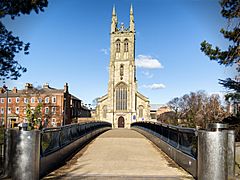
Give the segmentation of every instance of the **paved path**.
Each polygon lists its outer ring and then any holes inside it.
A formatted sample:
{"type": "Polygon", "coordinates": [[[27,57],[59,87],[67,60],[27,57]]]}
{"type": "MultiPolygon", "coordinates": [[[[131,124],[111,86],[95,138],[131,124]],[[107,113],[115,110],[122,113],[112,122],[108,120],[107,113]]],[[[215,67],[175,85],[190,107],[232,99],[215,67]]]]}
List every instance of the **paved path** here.
{"type": "Polygon", "coordinates": [[[113,180],[124,179],[194,179],[189,174],[179,167],[159,149],[143,136],[135,131],[127,129],[113,129],[101,135],[77,154],[75,155],[73,159],[68,162],[68,164],[53,172],[43,179],[101,179],[99,180],[108,179],[115,179],[113,180]]]}

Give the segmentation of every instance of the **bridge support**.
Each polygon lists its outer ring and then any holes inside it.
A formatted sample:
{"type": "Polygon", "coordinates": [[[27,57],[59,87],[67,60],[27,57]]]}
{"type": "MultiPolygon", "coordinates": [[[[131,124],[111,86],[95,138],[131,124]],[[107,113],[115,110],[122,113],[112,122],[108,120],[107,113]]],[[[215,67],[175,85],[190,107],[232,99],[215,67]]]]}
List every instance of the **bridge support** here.
{"type": "Polygon", "coordinates": [[[198,180],[225,180],[230,179],[234,177],[235,154],[235,138],[234,131],[230,130],[227,130],[227,126],[222,124],[210,124],[206,130],[199,130],[198,133],[198,180]]]}
{"type": "Polygon", "coordinates": [[[5,141],[6,146],[5,153],[5,163],[4,167],[5,171],[5,176],[10,177],[13,179],[25,180],[28,179],[39,179],[39,174],[40,152],[40,131],[36,130],[32,131],[21,131],[17,129],[8,129],[5,131],[6,139],[6,143],[5,141]]]}

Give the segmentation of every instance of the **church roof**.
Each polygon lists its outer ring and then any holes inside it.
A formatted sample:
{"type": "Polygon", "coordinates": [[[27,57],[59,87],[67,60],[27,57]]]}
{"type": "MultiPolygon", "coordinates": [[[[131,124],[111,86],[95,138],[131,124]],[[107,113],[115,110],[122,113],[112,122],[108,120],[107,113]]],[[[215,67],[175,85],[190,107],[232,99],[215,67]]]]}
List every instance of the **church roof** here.
{"type": "Polygon", "coordinates": [[[145,96],[140,93],[141,92],[136,92],[137,96],[145,101],[149,101],[149,99],[145,96]]]}

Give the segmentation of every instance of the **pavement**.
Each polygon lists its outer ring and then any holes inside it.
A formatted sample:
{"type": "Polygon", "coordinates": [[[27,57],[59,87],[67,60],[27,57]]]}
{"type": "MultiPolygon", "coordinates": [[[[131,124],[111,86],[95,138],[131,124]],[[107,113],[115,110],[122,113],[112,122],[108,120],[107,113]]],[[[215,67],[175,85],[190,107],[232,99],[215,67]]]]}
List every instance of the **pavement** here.
{"type": "Polygon", "coordinates": [[[44,179],[80,179],[93,180],[97,179],[102,180],[108,179],[117,180],[130,179],[128,180],[145,179],[149,180],[162,179],[166,180],[177,179],[193,179],[193,177],[181,168],[163,152],[141,134],[133,130],[127,129],[113,129],[102,134],[80,151],[65,165],[46,176],[44,179]]]}

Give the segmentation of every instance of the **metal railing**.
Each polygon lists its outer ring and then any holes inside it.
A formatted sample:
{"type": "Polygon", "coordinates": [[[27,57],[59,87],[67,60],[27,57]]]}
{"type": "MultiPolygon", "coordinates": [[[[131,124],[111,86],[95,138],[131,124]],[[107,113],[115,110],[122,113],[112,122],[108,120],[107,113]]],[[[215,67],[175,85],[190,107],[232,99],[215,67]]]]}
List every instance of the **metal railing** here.
{"type": "Polygon", "coordinates": [[[3,172],[3,168],[4,160],[4,143],[1,143],[0,141],[0,176],[3,172]]]}
{"type": "Polygon", "coordinates": [[[109,124],[111,123],[98,121],[99,122],[89,122],[78,124],[73,124],[55,128],[46,128],[42,130],[41,135],[41,157],[52,153],[64,147],[78,139],[86,135],[95,130],[105,127],[110,127],[113,125],[109,124]]]}
{"type": "Polygon", "coordinates": [[[131,127],[136,127],[144,130],[158,137],[178,150],[194,158],[197,158],[197,130],[193,128],[186,128],[175,126],[160,123],[156,122],[136,122],[131,124],[131,127]]]}

